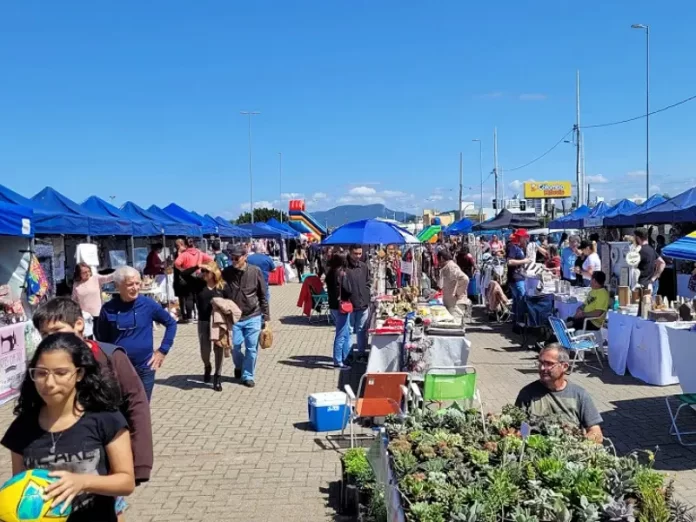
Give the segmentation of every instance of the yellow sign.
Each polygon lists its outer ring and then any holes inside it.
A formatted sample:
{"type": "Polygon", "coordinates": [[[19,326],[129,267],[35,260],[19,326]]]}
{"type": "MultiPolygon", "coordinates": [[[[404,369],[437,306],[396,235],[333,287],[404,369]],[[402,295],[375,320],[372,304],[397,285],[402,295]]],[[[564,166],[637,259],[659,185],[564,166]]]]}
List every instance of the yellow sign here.
{"type": "Polygon", "coordinates": [[[524,195],[525,199],[565,198],[571,196],[571,183],[568,181],[547,181],[543,182],[524,182],[524,195]]]}

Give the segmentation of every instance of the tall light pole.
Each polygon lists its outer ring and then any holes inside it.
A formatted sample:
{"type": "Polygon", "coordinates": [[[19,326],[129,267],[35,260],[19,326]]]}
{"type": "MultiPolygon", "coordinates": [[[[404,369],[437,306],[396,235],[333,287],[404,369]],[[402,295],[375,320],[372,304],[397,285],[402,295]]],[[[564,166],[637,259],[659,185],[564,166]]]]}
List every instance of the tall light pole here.
{"type": "Polygon", "coordinates": [[[251,128],[251,120],[252,116],[261,114],[260,112],[252,111],[241,111],[240,114],[248,117],[248,134],[249,156],[249,170],[250,192],[250,207],[251,223],[254,224],[253,188],[252,160],[252,151],[251,128]]]}
{"type": "Polygon", "coordinates": [[[279,200],[281,205],[280,214],[280,221],[282,224],[283,220],[282,201],[283,200],[282,195],[282,152],[278,152],[279,162],[279,200]]]}
{"type": "Polygon", "coordinates": [[[479,160],[480,182],[480,204],[479,221],[483,221],[482,217],[483,215],[482,211],[483,207],[483,182],[482,159],[482,143],[481,139],[473,139],[472,142],[478,142],[479,146],[479,160]]]}
{"type": "Polygon", "coordinates": [[[641,24],[633,24],[630,28],[644,30],[646,37],[646,199],[650,197],[650,188],[649,153],[649,125],[650,105],[649,101],[650,83],[650,38],[649,25],[641,24]]]}

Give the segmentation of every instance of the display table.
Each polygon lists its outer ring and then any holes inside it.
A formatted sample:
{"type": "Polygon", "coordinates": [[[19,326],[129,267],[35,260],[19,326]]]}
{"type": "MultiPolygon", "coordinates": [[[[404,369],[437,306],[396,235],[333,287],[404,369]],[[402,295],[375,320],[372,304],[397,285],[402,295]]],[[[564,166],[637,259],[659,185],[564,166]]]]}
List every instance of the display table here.
{"type": "Polygon", "coordinates": [[[285,273],[283,265],[276,267],[274,271],[269,274],[269,282],[268,280],[269,285],[285,285],[285,273]]]}
{"type": "Polygon", "coordinates": [[[583,302],[565,302],[558,299],[554,299],[554,307],[558,312],[557,316],[564,320],[574,317],[578,309],[582,306],[583,302]]]}
{"type": "Polygon", "coordinates": [[[625,315],[610,311],[608,315],[608,350],[609,364],[613,371],[619,375],[625,375],[626,368],[634,377],[647,383],[660,386],[677,384],[679,379],[673,363],[668,332],[672,329],[687,329],[691,327],[692,323],[661,323],[650,321],[631,315],[625,315]]]}

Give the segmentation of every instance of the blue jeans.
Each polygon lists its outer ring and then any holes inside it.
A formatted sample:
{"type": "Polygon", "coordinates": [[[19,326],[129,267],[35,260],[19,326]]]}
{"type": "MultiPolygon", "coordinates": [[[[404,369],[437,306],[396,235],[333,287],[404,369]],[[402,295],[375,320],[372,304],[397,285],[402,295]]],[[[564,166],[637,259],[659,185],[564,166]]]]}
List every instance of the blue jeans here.
{"type": "Polygon", "coordinates": [[[518,281],[516,282],[510,281],[509,285],[512,296],[513,302],[513,312],[515,316],[515,322],[521,322],[523,318],[519,316],[520,303],[522,299],[525,294],[526,290],[524,281],[518,281]]]}
{"type": "Polygon", "coordinates": [[[333,361],[335,365],[343,365],[350,354],[351,348],[351,333],[350,320],[351,314],[346,314],[342,313],[338,310],[330,310],[335,324],[335,336],[333,346],[333,361]]]}
{"type": "Polygon", "coordinates": [[[355,310],[351,315],[351,323],[353,330],[357,338],[357,344],[358,354],[361,355],[365,353],[367,347],[368,333],[368,327],[367,322],[369,314],[369,309],[355,310]]]}
{"type": "Polygon", "coordinates": [[[242,369],[242,381],[254,380],[254,376],[258,347],[258,343],[262,325],[262,316],[254,317],[239,321],[233,325],[233,358],[235,369],[242,369]],[[242,353],[242,343],[246,347],[244,355],[242,353]]]}
{"type": "Polygon", "coordinates": [[[146,367],[136,367],[135,369],[144,387],[148,402],[150,402],[153,390],[155,383],[155,371],[148,366],[146,367]]]}

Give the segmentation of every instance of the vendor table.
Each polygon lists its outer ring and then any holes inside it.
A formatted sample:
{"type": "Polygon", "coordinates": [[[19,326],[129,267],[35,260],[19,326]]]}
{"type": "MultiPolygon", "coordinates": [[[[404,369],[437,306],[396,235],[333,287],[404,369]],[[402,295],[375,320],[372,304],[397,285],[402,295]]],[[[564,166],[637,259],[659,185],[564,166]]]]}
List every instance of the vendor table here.
{"type": "Polygon", "coordinates": [[[554,308],[558,311],[557,316],[565,320],[574,317],[578,309],[582,306],[583,302],[565,302],[560,300],[556,298],[554,301],[554,308]]]}
{"type": "Polygon", "coordinates": [[[283,285],[285,282],[285,273],[283,265],[276,267],[274,271],[269,274],[269,282],[268,280],[269,285],[283,285]]]}
{"type": "Polygon", "coordinates": [[[679,383],[678,376],[673,364],[668,333],[670,329],[690,328],[692,323],[670,323],[649,321],[635,316],[622,314],[611,311],[608,314],[608,352],[609,364],[613,371],[619,375],[625,375],[626,368],[635,377],[649,384],[664,386],[679,383]]]}
{"type": "MultiPolygon", "coordinates": [[[[398,335],[372,335],[371,348],[366,373],[395,372],[401,371],[400,356],[403,343],[403,334],[398,335]]],[[[433,342],[429,350],[429,357],[428,362],[429,366],[463,366],[467,364],[470,348],[470,342],[463,336],[452,336],[428,335],[427,337],[433,342]]],[[[422,380],[424,376],[418,372],[411,372],[411,379],[422,380]]]]}

